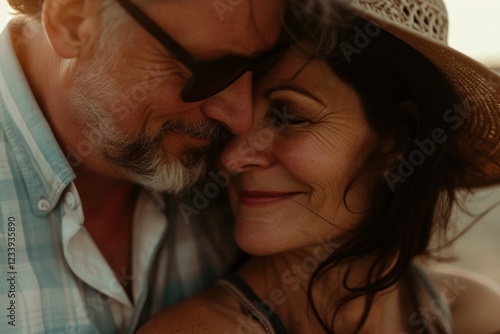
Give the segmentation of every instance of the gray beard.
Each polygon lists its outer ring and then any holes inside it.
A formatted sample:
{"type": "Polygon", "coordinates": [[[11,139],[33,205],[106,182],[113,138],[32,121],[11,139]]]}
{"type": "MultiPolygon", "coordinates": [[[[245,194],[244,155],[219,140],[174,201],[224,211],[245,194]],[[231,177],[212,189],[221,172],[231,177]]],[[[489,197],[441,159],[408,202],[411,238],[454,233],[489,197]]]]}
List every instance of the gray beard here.
{"type": "Polygon", "coordinates": [[[186,147],[180,159],[164,153],[162,145],[165,137],[172,133],[183,133],[195,137],[215,141],[219,135],[221,126],[217,122],[213,121],[193,124],[182,121],[174,120],[164,124],[159,134],[151,138],[145,135],[146,131],[141,131],[139,137],[132,141],[114,141],[110,138],[104,138],[104,143],[100,147],[102,156],[109,162],[119,167],[134,181],[153,191],[163,191],[174,194],[178,194],[193,185],[205,172],[206,163],[207,147],[186,147]]]}
{"type": "Polygon", "coordinates": [[[86,136],[92,148],[106,161],[117,167],[132,181],[152,191],[178,194],[190,187],[204,174],[206,165],[205,161],[208,148],[192,147],[187,146],[180,159],[165,152],[162,144],[165,137],[172,133],[184,133],[190,136],[215,141],[223,128],[219,123],[213,120],[201,122],[187,122],[183,120],[172,120],[165,123],[155,136],[147,135],[145,124],[134,139],[131,135],[119,130],[119,122],[126,117],[126,113],[112,112],[118,108],[113,108],[123,97],[127,92],[119,89],[120,85],[111,73],[111,67],[106,68],[100,64],[90,64],[84,69],[75,74],[75,80],[68,90],[73,117],[85,128],[86,136]]]}

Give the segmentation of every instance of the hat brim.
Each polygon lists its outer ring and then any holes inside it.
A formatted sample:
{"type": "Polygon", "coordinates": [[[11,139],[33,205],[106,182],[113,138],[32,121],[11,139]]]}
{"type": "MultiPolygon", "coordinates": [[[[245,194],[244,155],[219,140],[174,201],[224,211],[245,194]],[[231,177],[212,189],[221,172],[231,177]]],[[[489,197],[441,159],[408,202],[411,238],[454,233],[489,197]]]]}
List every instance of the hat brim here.
{"type": "Polygon", "coordinates": [[[488,186],[500,183],[500,75],[473,59],[437,40],[422,33],[356,5],[356,2],[350,2],[345,6],[348,10],[368,21],[375,24],[387,32],[395,36],[419,52],[432,62],[444,75],[454,87],[461,100],[459,106],[463,112],[462,119],[456,120],[459,142],[459,153],[465,160],[473,163],[477,168],[467,168],[466,177],[461,186],[474,188],[488,186]]]}

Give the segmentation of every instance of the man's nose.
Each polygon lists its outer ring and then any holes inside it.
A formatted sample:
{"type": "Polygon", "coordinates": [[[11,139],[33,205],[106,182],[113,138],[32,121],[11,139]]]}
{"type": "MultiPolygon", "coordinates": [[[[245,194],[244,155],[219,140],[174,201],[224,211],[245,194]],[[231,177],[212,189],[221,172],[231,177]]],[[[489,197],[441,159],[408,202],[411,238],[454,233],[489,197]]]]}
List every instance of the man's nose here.
{"type": "Polygon", "coordinates": [[[221,155],[221,163],[227,171],[233,174],[237,174],[256,170],[269,168],[275,160],[272,148],[273,134],[266,129],[262,128],[258,130],[256,129],[242,136],[235,136],[225,147],[221,155]]]}
{"type": "Polygon", "coordinates": [[[201,110],[206,116],[222,123],[234,134],[239,135],[247,132],[251,130],[253,122],[252,82],[252,72],[247,72],[231,85],[216,95],[208,99],[201,104],[201,110]]]}

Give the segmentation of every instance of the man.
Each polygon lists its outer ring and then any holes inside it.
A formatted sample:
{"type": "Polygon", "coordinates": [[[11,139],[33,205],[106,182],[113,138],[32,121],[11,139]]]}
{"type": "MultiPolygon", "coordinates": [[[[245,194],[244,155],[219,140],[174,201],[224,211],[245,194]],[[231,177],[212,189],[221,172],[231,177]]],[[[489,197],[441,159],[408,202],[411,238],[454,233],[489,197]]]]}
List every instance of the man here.
{"type": "Polygon", "coordinates": [[[252,70],[276,57],[275,43],[281,30],[281,1],[223,0],[188,0],[141,1],[138,5],[125,0],[11,0],[10,4],[20,12],[0,37],[0,171],[1,309],[0,332],[5,333],[130,333],[158,310],[206,287],[228,270],[237,254],[231,239],[224,237],[229,229],[218,217],[200,215],[186,224],[174,201],[165,201],[158,193],[178,194],[193,185],[203,173],[206,147],[226,130],[239,135],[252,127],[252,70]]]}

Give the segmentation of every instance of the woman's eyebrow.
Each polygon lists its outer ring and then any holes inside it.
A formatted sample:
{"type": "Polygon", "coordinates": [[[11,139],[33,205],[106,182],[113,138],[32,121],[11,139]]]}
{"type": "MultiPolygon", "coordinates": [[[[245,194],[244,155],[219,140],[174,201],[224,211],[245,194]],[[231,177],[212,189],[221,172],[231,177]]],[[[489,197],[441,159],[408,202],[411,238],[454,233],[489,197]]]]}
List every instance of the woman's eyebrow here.
{"type": "Polygon", "coordinates": [[[315,101],[326,107],[325,103],[313,94],[307,90],[305,88],[294,85],[283,84],[283,85],[274,86],[265,90],[263,93],[263,97],[267,99],[268,98],[269,98],[271,94],[277,91],[286,90],[294,91],[307,97],[314,100],[315,101]]]}

